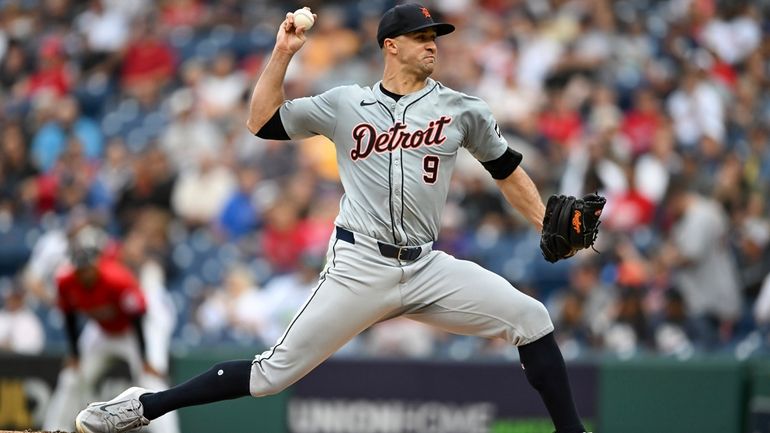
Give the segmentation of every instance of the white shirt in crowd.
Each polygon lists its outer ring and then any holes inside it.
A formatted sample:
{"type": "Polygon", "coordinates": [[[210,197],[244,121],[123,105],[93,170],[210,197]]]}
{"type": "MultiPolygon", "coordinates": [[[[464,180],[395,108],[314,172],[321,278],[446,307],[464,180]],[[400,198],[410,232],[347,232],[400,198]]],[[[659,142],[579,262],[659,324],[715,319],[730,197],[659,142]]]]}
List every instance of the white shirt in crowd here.
{"type": "Polygon", "coordinates": [[[0,350],[7,350],[15,353],[31,355],[41,353],[45,344],[45,334],[40,319],[30,310],[26,308],[21,308],[14,311],[0,310],[0,350]]]}

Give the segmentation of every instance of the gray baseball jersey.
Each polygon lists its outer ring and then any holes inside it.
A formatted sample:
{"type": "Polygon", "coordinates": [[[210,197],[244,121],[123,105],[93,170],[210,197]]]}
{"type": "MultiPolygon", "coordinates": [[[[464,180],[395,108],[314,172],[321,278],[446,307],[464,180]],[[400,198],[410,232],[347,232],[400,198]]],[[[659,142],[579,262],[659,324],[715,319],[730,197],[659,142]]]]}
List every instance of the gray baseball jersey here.
{"type": "Polygon", "coordinates": [[[554,329],[543,303],[516,290],[508,281],[472,262],[457,259],[432,247],[432,241],[436,239],[457,153],[463,146],[482,162],[498,160],[508,149],[486,104],[480,100],[449,89],[430,79],[423,89],[395,100],[384,93],[378,83],[371,87],[347,86],[334,88],[320,95],[285,102],[280,109],[280,119],[289,138],[298,139],[320,134],[335,142],[338,163],[345,193],[327,253],[327,264],[318,285],[274,346],[254,359],[250,379],[250,392],[255,397],[279,392],[303,376],[356,335],[379,321],[398,316],[404,316],[453,333],[503,339],[515,345],[527,344],[540,338],[554,329]]]}
{"type": "Polygon", "coordinates": [[[338,87],[316,96],[289,101],[281,107],[281,118],[289,138],[299,139],[317,135],[325,136],[335,143],[341,180],[345,191],[336,223],[353,231],[367,234],[377,239],[399,245],[418,245],[436,240],[457,153],[464,146],[479,160],[484,162],[498,158],[506,151],[507,146],[487,105],[481,100],[450,89],[429,78],[427,84],[422,90],[395,100],[382,93],[379,82],[372,87],[348,86],[338,87]]]}

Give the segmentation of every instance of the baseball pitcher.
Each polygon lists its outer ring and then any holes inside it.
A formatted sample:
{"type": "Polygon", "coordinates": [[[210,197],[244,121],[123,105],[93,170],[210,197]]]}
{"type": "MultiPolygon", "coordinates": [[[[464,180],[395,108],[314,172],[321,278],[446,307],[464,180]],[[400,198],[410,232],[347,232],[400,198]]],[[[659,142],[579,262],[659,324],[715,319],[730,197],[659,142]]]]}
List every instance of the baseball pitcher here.
{"type": "MultiPolygon", "coordinates": [[[[435,38],[453,32],[454,25],[435,22],[429,9],[416,4],[402,4],[387,11],[380,20],[377,37],[385,61],[382,80],[369,86],[339,86],[316,96],[286,101],[282,88],[287,66],[306,41],[305,27],[295,23],[291,12],[280,26],[272,56],[253,90],[247,127],[262,138],[296,140],[322,134],[335,143],[341,179],[345,191],[327,253],[328,262],[317,286],[275,345],[252,360],[224,362],[171,390],[155,393],[134,386],[108,403],[91,404],[76,417],[79,433],[110,433],[131,431],[176,408],[251,395],[257,397],[278,393],[311,371],[353,337],[377,322],[401,315],[458,334],[504,339],[518,348],[527,379],[540,394],[558,433],[584,433],[584,428],[575,409],[563,359],[553,337],[553,325],[542,303],[518,291],[508,281],[472,262],[460,260],[432,248],[439,231],[439,225],[458,151],[469,151],[496,181],[505,199],[540,231],[547,213],[536,187],[520,165],[522,156],[507,145],[486,103],[479,99],[451,89],[430,78],[440,57],[435,38]]],[[[565,228],[578,227],[571,200],[566,206],[554,201],[549,212],[556,237],[560,237],[555,221],[566,221],[565,228]]],[[[558,241],[544,243],[552,260],[574,255],[574,248],[556,248],[558,241]]]]}

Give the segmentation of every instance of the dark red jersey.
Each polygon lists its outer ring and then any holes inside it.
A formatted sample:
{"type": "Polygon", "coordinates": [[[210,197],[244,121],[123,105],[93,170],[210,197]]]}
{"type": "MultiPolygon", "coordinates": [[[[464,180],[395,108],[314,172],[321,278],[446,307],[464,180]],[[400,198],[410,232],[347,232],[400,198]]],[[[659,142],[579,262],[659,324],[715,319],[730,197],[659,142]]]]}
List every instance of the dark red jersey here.
{"type": "Polygon", "coordinates": [[[146,301],[137,281],[130,270],[114,259],[102,258],[97,263],[97,276],[93,284],[87,286],[77,278],[75,269],[71,267],[64,268],[57,277],[58,293],[58,304],[64,313],[75,312],[85,314],[97,322],[105,332],[112,334],[122,333],[128,329],[135,317],[144,313],[146,308],[146,301]]]}

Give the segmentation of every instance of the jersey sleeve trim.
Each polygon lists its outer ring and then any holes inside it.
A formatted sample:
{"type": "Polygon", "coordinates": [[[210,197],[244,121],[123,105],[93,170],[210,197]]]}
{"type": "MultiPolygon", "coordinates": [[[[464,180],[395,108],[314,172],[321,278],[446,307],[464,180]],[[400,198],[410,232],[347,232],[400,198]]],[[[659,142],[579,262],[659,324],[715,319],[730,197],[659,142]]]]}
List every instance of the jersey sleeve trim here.
{"type": "Polygon", "coordinates": [[[267,122],[255,135],[260,138],[275,140],[290,140],[290,138],[284,127],[280,114],[280,106],[267,122]]]}
{"type": "Polygon", "coordinates": [[[512,148],[507,148],[505,152],[501,156],[496,159],[482,163],[485,169],[491,174],[494,179],[499,180],[507,178],[520,164],[523,158],[522,154],[511,149],[512,148]]]}

